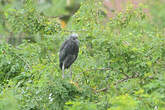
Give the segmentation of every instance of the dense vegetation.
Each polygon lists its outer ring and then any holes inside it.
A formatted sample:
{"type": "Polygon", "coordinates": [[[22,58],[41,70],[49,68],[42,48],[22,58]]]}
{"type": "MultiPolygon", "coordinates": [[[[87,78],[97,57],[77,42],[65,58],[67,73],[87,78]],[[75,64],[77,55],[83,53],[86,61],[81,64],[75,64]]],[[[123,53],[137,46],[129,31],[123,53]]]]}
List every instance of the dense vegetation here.
{"type": "MultiPolygon", "coordinates": [[[[105,15],[106,11],[101,1],[99,0],[84,0],[81,4],[79,9],[74,13],[66,26],[62,26],[59,18],[54,16],[59,16],[70,13],[65,8],[65,0],[49,0],[45,3],[38,4],[35,0],[26,0],[22,2],[18,0],[1,0],[0,9],[0,79],[0,110],[165,110],[165,41],[164,22],[165,18],[164,11],[165,7],[162,0],[151,1],[147,4],[140,4],[138,8],[133,8],[132,4],[128,4],[127,8],[124,12],[116,13],[114,17],[109,19],[105,15]],[[72,65],[73,73],[73,77],[72,81],[69,77],[63,80],[61,76],[61,71],[59,67],[58,54],[60,46],[66,37],[73,32],[79,33],[80,47],[80,51],[77,61],[72,65]],[[151,10],[147,14],[143,11],[145,7],[151,10]]],[[[75,3],[80,4],[80,1],[75,3]]]]}

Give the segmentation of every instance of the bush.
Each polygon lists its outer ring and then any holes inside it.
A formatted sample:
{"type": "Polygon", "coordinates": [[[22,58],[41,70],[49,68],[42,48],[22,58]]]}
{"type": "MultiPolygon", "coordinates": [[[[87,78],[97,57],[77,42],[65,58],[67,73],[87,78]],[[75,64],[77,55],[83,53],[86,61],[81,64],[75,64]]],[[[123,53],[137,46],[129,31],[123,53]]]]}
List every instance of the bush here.
{"type": "MultiPolygon", "coordinates": [[[[143,11],[144,4],[135,9],[130,4],[125,12],[116,13],[116,17],[108,19],[105,15],[106,12],[102,4],[99,0],[86,0],[82,2],[80,8],[71,18],[67,26],[62,28],[58,22],[59,18],[56,19],[46,16],[47,9],[42,12],[35,1],[27,0],[18,7],[14,10],[11,6],[14,1],[8,1],[9,7],[4,6],[2,11],[0,28],[3,28],[6,32],[3,36],[7,36],[19,38],[21,36],[30,36],[34,38],[36,42],[30,42],[27,40],[22,41],[19,45],[12,45],[0,42],[0,109],[7,110],[60,110],[110,110],[146,110],[157,109],[164,110],[165,106],[164,84],[165,80],[164,66],[165,62],[165,51],[164,32],[162,27],[157,27],[143,11]],[[66,78],[64,79],[61,78],[61,71],[59,67],[58,52],[61,45],[66,35],[68,35],[73,32],[77,32],[80,36],[80,50],[78,58],[72,66],[73,74],[73,79],[66,78]]],[[[69,70],[65,70],[66,74],[67,74],[69,70]]],[[[65,13],[64,8],[62,13],[65,13]]],[[[50,7],[53,9],[57,7],[50,7]]]]}
{"type": "Polygon", "coordinates": [[[0,63],[1,61],[0,66],[0,80],[1,84],[5,79],[5,81],[18,75],[23,71],[23,69],[26,71],[28,67],[26,67],[26,65],[21,55],[18,54],[12,51],[15,49],[12,49],[11,45],[5,44],[0,44],[0,63]]]}

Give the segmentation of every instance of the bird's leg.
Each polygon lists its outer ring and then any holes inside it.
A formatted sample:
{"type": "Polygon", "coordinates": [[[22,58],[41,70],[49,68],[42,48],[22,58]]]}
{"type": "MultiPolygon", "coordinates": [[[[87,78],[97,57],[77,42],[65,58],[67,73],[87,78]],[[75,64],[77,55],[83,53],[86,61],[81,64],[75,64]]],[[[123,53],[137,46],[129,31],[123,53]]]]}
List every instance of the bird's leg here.
{"type": "Polygon", "coordinates": [[[64,71],[65,71],[64,68],[64,64],[63,62],[62,69],[62,78],[64,79],[65,76],[64,71]]]}
{"type": "Polygon", "coordinates": [[[72,80],[72,75],[71,66],[70,67],[70,77],[72,80]]]}

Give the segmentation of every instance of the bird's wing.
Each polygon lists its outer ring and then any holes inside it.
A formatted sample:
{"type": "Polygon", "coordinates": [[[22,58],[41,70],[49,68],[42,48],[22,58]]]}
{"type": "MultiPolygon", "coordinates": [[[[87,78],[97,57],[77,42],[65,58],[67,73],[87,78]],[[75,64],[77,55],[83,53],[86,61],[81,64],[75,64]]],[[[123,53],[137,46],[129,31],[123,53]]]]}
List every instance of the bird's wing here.
{"type": "Polygon", "coordinates": [[[66,68],[70,67],[72,64],[77,58],[79,50],[79,47],[76,42],[72,41],[71,42],[70,41],[65,49],[65,51],[67,54],[65,59],[64,62],[66,68]]]}
{"type": "Polygon", "coordinates": [[[60,49],[59,59],[60,57],[59,61],[60,59],[60,66],[61,68],[64,61],[67,63],[66,61],[68,61],[67,58],[71,58],[71,61],[68,63],[72,64],[76,59],[78,55],[79,49],[79,47],[74,41],[70,40],[66,40],[62,45],[60,49]]]}
{"type": "Polygon", "coordinates": [[[60,48],[60,51],[62,51],[66,45],[69,41],[70,40],[66,40],[62,45],[60,48]]]}
{"type": "Polygon", "coordinates": [[[66,56],[66,51],[65,53],[67,45],[69,44],[69,40],[66,40],[62,45],[60,49],[60,52],[59,56],[60,62],[64,62],[63,61],[66,56]]]}
{"type": "Polygon", "coordinates": [[[71,40],[66,40],[68,41],[64,42],[64,46],[62,46],[62,51],[67,55],[77,55],[79,51],[79,47],[75,42],[71,40]]]}
{"type": "Polygon", "coordinates": [[[78,57],[75,55],[68,55],[65,60],[64,62],[65,66],[65,68],[69,68],[76,59],[78,57]]]}

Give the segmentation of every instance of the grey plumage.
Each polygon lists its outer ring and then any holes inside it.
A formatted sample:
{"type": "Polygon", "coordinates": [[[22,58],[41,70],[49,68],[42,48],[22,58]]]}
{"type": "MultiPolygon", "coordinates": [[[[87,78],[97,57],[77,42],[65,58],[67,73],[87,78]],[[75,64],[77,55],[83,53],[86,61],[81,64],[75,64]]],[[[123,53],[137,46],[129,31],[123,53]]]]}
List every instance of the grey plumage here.
{"type": "Polygon", "coordinates": [[[77,58],[79,50],[79,46],[78,35],[76,34],[72,34],[68,37],[70,38],[66,40],[62,45],[60,49],[59,59],[60,65],[60,67],[63,71],[63,78],[64,76],[64,69],[66,69],[70,67],[74,62],[77,58]]]}

